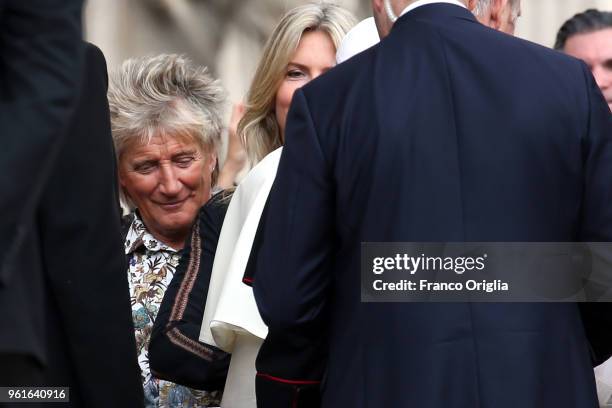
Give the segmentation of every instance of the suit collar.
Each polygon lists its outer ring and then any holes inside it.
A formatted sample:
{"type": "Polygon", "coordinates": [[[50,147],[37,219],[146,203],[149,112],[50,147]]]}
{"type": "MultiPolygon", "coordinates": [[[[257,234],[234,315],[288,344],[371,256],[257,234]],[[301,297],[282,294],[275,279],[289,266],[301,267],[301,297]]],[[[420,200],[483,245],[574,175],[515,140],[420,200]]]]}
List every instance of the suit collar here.
{"type": "Polygon", "coordinates": [[[475,17],[467,8],[444,2],[437,2],[435,3],[427,3],[411,10],[401,16],[392,27],[392,31],[399,26],[408,24],[412,20],[440,21],[447,19],[460,19],[478,22],[478,21],[475,17]]]}
{"type": "Polygon", "coordinates": [[[419,0],[409,5],[401,12],[400,17],[409,12],[419,7],[431,4],[435,4],[437,3],[442,4],[446,3],[447,4],[451,4],[456,5],[460,7],[467,8],[464,4],[457,0],[419,0]]]}

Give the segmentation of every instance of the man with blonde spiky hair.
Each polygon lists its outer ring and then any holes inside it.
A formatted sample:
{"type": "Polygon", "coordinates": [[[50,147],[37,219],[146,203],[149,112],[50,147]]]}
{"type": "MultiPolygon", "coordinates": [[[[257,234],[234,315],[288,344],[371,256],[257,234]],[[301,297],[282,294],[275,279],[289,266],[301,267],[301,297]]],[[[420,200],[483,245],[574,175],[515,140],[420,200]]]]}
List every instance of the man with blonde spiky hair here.
{"type": "MultiPolygon", "coordinates": [[[[219,404],[229,359],[227,354],[194,338],[194,331],[199,332],[200,315],[197,328],[182,325],[190,314],[184,308],[161,302],[166,294],[176,296],[179,304],[186,304],[192,290],[178,290],[166,292],[179,270],[180,252],[193,242],[193,252],[214,253],[213,237],[218,236],[224,212],[204,207],[200,216],[200,209],[211,197],[218,172],[217,155],[223,125],[221,113],[226,94],[206,68],[195,64],[183,55],[163,54],[158,56],[129,59],[112,76],[109,97],[113,139],[116,150],[121,199],[130,212],[124,223],[124,249],[128,261],[127,274],[130,291],[137,351],[146,408],[180,406],[187,408],[213,407],[219,404]],[[200,373],[210,371],[204,383],[186,383],[199,389],[184,386],[185,380],[167,372],[177,370],[173,352],[198,365],[200,373]],[[165,351],[157,352],[159,365],[154,363],[152,335],[154,320],[161,318],[166,322],[159,344],[169,348],[170,358],[165,358],[165,351]],[[202,231],[202,248],[198,243],[202,231]]],[[[210,269],[200,272],[199,263],[212,268],[212,261],[196,260],[184,274],[192,279],[201,273],[209,277],[210,269]]],[[[208,281],[204,279],[198,293],[206,296],[208,281]]],[[[186,372],[183,364],[179,371],[186,372]]]]}

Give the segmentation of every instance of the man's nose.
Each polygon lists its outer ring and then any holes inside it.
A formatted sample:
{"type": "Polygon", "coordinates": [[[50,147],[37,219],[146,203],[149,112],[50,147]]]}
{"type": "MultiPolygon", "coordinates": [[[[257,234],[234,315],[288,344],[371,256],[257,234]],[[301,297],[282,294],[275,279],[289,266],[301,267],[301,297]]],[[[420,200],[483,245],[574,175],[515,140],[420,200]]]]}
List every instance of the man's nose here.
{"type": "Polygon", "coordinates": [[[176,171],[172,165],[162,165],[160,171],[159,189],[161,193],[167,196],[174,196],[178,194],[181,190],[181,183],[179,179],[176,171]]]}

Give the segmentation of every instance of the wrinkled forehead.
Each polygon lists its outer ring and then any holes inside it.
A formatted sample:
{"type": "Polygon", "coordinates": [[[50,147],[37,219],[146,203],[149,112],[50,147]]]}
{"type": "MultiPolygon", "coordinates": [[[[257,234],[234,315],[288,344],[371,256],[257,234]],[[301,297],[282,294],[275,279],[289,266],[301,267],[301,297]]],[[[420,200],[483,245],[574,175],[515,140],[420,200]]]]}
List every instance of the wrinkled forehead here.
{"type": "Polygon", "coordinates": [[[157,149],[161,151],[176,150],[190,150],[205,154],[208,150],[198,138],[188,131],[176,132],[167,132],[162,129],[157,130],[138,135],[134,135],[126,144],[123,154],[133,154],[153,149],[157,149]]]}

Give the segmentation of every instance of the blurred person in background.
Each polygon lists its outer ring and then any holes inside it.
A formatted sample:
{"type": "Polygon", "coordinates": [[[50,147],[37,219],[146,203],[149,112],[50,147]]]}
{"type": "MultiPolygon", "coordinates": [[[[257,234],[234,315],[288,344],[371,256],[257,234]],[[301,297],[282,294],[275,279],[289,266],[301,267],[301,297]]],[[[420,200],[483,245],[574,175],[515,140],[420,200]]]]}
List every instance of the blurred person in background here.
{"type": "MultiPolygon", "coordinates": [[[[224,94],[217,82],[208,74],[206,69],[192,65],[188,59],[178,55],[162,55],[154,57],[127,60],[113,76],[109,93],[113,136],[118,162],[118,176],[122,201],[131,211],[124,219],[125,254],[129,263],[127,271],[135,330],[136,346],[144,390],[146,407],[206,407],[219,405],[220,390],[195,390],[156,378],[149,368],[148,345],[152,327],[167,287],[173,276],[200,209],[211,198],[211,188],[217,177],[217,155],[222,127],[221,111],[224,101],[224,94]]],[[[220,351],[197,344],[197,349],[216,356],[220,351]]]]}
{"type": "Polygon", "coordinates": [[[228,145],[226,158],[220,171],[216,186],[220,190],[234,188],[237,184],[239,175],[248,164],[246,151],[244,146],[237,134],[238,123],[244,114],[244,103],[236,103],[233,108],[227,132],[228,145]]]}
{"type": "MultiPolygon", "coordinates": [[[[555,49],[559,50],[582,60],[588,65],[612,112],[612,12],[601,11],[593,9],[589,9],[572,17],[563,24],[557,34],[555,49]]],[[[595,369],[596,380],[599,400],[601,406],[612,406],[612,362],[610,360],[595,369]]]]}
{"type": "Polygon", "coordinates": [[[589,67],[612,112],[612,12],[590,9],[575,15],[564,23],[558,32],[554,48],[582,60],[589,66],[589,67]]]}

